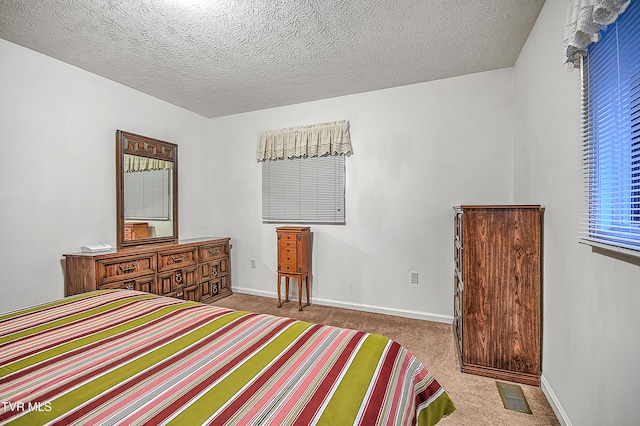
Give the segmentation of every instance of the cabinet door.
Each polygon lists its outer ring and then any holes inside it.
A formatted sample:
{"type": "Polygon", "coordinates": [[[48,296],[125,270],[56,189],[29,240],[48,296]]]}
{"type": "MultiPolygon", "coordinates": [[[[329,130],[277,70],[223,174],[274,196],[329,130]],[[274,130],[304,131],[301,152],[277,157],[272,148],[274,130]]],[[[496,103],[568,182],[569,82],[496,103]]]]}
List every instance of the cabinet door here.
{"type": "Polygon", "coordinates": [[[201,300],[218,295],[218,283],[217,285],[218,280],[208,280],[200,283],[201,300]]]}
{"type": "Polygon", "coordinates": [[[463,247],[464,295],[462,299],[464,320],[463,344],[465,361],[472,364],[522,373],[539,374],[540,338],[540,258],[541,213],[539,209],[501,209],[479,210],[472,209],[464,212],[463,247]]]}
{"type": "Polygon", "coordinates": [[[190,286],[184,288],[183,293],[183,298],[186,300],[194,301],[199,302],[201,301],[201,288],[199,284],[194,285],[190,286]]]}
{"type": "Polygon", "coordinates": [[[220,281],[220,285],[219,292],[221,293],[228,292],[230,289],[230,279],[229,275],[226,275],[221,277],[220,281]]]}
{"type": "Polygon", "coordinates": [[[182,295],[178,295],[178,293],[183,293],[182,290],[186,287],[197,285],[196,274],[196,270],[195,266],[190,268],[184,268],[165,272],[158,275],[159,289],[162,295],[177,297],[182,299],[182,295]]]}
{"type": "Polygon", "coordinates": [[[204,263],[200,265],[200,281],[207,281],[212,279],[216,279],[220,274],[221,270],[220,261],[215,261],[211,262],[204,263]]]}

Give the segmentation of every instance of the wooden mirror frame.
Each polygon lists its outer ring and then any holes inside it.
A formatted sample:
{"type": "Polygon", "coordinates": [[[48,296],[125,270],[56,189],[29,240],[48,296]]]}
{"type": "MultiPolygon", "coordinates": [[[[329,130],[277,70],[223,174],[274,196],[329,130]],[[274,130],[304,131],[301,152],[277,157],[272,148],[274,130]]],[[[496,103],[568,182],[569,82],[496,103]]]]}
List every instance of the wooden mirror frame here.
{"type": "Polygon", "coordinates": [[[178,241],[178,146],[175,144],[135,134],[117,129],[116,136],[116,185],[117,207],[117,243],[118,247],[136,246],[146,244],[178,241]],[[172,205],[173,235],[137,239],[125,240],[124,191],[124,154],[133,155],[173,162],[172,185],[172,205]]]}

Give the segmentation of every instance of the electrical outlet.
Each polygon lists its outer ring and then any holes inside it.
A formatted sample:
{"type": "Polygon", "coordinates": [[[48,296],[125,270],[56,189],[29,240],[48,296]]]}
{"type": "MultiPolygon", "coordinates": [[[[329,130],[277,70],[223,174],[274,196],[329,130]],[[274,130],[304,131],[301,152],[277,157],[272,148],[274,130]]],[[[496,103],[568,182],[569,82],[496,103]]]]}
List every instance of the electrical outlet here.
{"type": "Polygon", "coordinates": [[[413,271],[411,272],[410,273],[410,282],[413,284],[418,284],[418,272],[414,271],[413,271]]]}
{"type": "Polygon", "coordinates": [[[256,259],[252,259],[254,258],[250,259],[250,264],[251,268],[256,268],[256,259]]]}

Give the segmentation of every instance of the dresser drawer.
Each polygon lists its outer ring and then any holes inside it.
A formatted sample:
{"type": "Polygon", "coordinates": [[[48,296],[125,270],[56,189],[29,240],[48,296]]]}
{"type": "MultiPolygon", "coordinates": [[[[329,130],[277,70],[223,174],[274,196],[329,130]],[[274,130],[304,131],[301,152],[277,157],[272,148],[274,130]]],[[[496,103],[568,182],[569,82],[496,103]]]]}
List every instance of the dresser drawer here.
{"type": "Polygon", "coordinates": [[[228,257],[228,244],[224,243],[215,244],[203,245],[199,247],[199,262],[206,262],[212,260],[220,259],[228,257]]]}
{"type": "Polygon", "coordinates": [[[158,252],[158,272],[180,268],[197,264],[197,247],[192,247],[194,248],[158,252]]]}
{"type": "Polygon", "coordinates": [[[155,287],[155,274],[146,276],[134,278],[127,280],[108,283],[101,285],[98,287],[100,290],[113,289],[124,289],[141,291],[149,293],[154,293],[155,287]]]}
{"type": "Polygon", "coordinates": [[[135,278],[155,273],[156,257],[155,253],[141,255],[135,255],[97,261],[98,288],[106,284],[135,278]]]}

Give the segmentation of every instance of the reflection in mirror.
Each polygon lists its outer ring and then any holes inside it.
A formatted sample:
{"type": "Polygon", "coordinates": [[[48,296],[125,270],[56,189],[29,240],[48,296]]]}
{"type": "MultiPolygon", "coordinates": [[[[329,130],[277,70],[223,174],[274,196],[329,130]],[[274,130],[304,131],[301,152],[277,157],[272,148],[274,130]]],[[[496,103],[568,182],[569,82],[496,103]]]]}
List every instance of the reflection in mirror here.
{"type": "Polygon", "coordinates": [[[172,215],[172,184],[173,162],[126,154],[124,154],[124,210],[125,232],[124,237],[125,241],[159,237],[173,236],[172,215]]]}
{"type": "Polygon", "coordinates": [[[117,165],[118,247],[177,240],[177,145],[130,133],[117,131],[117,165]]]}

